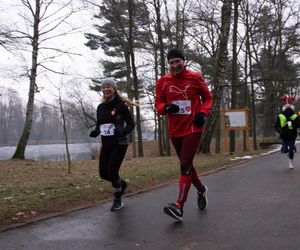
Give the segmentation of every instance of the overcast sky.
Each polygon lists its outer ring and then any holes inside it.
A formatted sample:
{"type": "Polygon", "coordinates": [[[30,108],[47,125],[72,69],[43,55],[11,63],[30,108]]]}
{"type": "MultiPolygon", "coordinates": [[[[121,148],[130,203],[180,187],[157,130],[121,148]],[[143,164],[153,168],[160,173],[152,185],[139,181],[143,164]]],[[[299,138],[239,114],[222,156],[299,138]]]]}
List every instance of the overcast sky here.
{"type": "MultiPolygon", "coordinates": [[[[67,24],[61,26],[57,32],[70,31],[72,27],[77,29],[75,33],[52,39],[47,41],[44,45],[70,51],[73,53],[80,54],[80,56],[62,56],[55,58],[53,62],[46,65],[59,71],[63,69],[69,75],[62,76],[51,73],[38,78],[38,86],[42,91],[36,94],[36,100],[47,100],[51,101],[55,96],[49,94],[48,90],[52,93],[56,93],[56,89],[52,87],[50,82],[56,85],[61,81],[68,82],[73,78],[83,83],[82,85],[87,88],[90,81],[84,79],[101,75],[101,70],[98,63],[102,55],[99,50],[93,51],[83,44],[87,41],[83,33],[96,31],[91,27],[94,23],[93,16],[94,10],[87,8],[72,15],[67,24]]],[[[15,50],[11,53],[0,47],[0,86],[10,87],[17,90],[26,104],[29,84],[29,78],[21,78],[17,77],[24,69],[24,65],[30,66],[31,62],[30,57],[30,53],[22,51],[15,50]]],[[[0,0],[0,23],[9,27],[16,27],[26,32],[32,33],[26,24],[24,18],[20,18],[20,14],[28,16],[28,10],[23,8],[19,0],[7,1],[9,0],[0,0]]],[[[53,55],[45,51],[41,51],[39,59],[42,59],[42,56],[47,57],[53,55]]],[[[57,6],[49,11],[55,14],[57,6]]],[[[57,0],[60,4],[68,0],[57,0]]],[[[30,0],[33,4],[36,1],[30,0]]],[[[80,0],[76,0],[78,4],[80,0]]]]}

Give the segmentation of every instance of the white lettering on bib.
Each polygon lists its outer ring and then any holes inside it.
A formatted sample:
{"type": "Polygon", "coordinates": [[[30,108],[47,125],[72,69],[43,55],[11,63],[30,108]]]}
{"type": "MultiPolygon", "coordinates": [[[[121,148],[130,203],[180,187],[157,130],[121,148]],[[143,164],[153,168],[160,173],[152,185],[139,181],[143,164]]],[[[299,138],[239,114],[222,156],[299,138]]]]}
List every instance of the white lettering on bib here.
{"type": "Polygon", "coordinates": [[[179,111],[175,114],[180,114],[184,115],[191,114],[191,101],[189,100],[180,100],[176,101],[171,102],[179,106],[179,111]]]}
{"type": "Polygon", "coordinates": [[[111,123],[108,123],[100,125],[100,135],[103,136],[112,136],[114,135],[115,125],[116,124],[111,123]]]}

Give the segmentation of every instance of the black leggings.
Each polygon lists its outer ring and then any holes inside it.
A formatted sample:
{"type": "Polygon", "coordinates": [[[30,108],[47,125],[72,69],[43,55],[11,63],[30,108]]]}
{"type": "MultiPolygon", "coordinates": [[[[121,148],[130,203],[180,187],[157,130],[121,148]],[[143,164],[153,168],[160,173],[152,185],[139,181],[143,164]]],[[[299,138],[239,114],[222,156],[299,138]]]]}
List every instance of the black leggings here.
{"type": "Polygon", "coordinates": [[[99,173],[101,178],[103,179],[111,182],[113,187],[115,188],[119,188],[120,184],[119,170],[120,168],[126,153],[128,145],[122,145],[117,144],[113,145],[107,145],[102,146],[100,153],[99,162],[99,173]]]}
{"type": "Polygon", "coordinates": [[[283,140],[282,143],[282,147],[281,152],[284,153],[288,153],[289,159],[293,160],[292,159],[294,158],[295,144],[295,139],[290,139],[292,140],[283,140]]]}

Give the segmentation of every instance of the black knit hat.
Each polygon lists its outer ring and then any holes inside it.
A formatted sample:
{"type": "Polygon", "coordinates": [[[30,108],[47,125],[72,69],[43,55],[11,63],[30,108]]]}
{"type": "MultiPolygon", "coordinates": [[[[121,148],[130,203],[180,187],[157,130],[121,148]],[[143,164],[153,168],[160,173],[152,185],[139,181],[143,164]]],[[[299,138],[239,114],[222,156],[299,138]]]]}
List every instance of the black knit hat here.
{"type": "Polygon", "coordinates": [[[181,51],[180,50],[176,48],[173,48],[169,50],[167,54],[167,60],[169,61],[170,59],[177,58],[182,58],[180,59],[185,60],[185,58],[181,51]]]}

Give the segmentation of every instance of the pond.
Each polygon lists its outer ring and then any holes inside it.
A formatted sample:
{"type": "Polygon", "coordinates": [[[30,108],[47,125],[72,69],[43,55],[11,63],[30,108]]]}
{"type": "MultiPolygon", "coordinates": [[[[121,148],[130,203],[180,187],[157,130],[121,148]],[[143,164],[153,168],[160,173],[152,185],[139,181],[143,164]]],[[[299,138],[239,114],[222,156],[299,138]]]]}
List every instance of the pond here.
{"type": "MultiPolygon", "coordinates": [[[[66,148],[65,144],[49,144],[45,145],[27,145],[25,153],[25,159],[41,160],[45,160],[62,161],[67,160],[66,148]]],[[[72,160],[88,160],[93,159],[96,150],[100,148],[101,144],[99,143],[79,143],[75,144],[69,144],[69,150],[72,160]]],[[[10,159],[15,152],[16,146],[5,146],[0,148],[0,160],[10,159]]]]}

